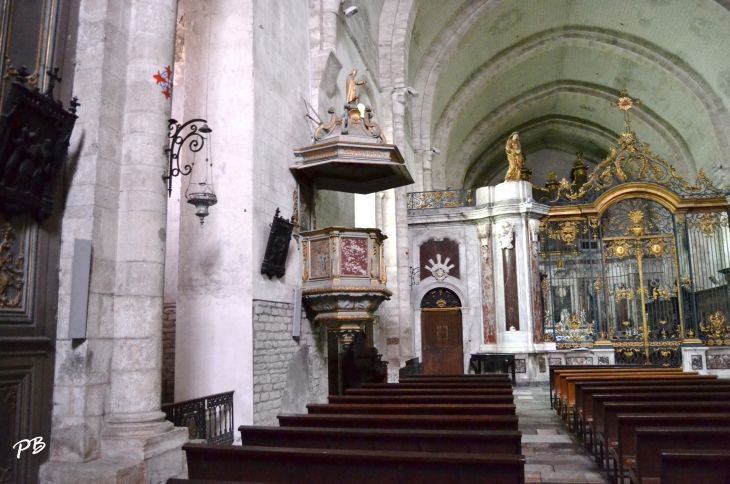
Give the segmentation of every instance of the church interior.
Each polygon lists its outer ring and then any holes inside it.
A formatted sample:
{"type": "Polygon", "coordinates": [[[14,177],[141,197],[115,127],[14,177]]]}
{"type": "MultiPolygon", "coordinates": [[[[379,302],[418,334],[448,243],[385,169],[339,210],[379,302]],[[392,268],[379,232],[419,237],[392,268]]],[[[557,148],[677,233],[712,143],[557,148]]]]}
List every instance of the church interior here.
{"type": "Polygon", "coordinates": [[[0,224],[0,483],[345,483],[354,482],[730,483],[730,62],[730,0],[6,0],[0,4],[0,224]]]}

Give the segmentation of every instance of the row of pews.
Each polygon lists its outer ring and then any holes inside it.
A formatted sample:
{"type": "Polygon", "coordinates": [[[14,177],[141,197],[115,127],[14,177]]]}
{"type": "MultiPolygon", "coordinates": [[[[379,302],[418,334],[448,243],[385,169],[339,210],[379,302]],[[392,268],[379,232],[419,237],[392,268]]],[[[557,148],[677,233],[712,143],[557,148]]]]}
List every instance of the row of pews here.
{"type": "Polygon", "coordinates": [[[670,368],[610,366],[597,367],[553,366],[550,370],[550,381],[553,406],[568,427],[594,456],[600,467],[605,468],[611,483],[624,483],[628,479],[634,484],[730,483],[730,380],[670,368]]]}
{"type": "Polygon", "coordinates": [[[491,483],[496,484],[524,484],[524,457],[521,453],[521,440],[510,381],[506,375],[464,375],[460,376],[414,376],[402,379],[396,384],[365,384],[359,389],[349,389],[343,396],[329,396],[329,404],[307,404],[308,413],[301,415],[278,415],[279,427],[239,426],[242,446],[187,444],[183,447],[187,457],[189,480],[169,479],[166,484],[280,483],[285,484],[422,484],[426,483],[455,484],[491,483]]]}

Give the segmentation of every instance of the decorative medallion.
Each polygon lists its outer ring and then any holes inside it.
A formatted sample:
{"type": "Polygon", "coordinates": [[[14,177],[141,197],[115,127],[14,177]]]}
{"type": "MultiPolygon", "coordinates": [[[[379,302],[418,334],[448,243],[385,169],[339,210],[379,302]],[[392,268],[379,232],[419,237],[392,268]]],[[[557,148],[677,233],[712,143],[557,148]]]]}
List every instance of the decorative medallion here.
{"type": "Polygon", "coordinates": [[[622,259],[627,256],[630,252],[630,247],[626,239],[620,239],[610,243],[610,244],[607,248],[608,253],[622,259]]]}
{"type": "Polygon", "coordinates": [[[454,266],[453,264],[449,265],[450,259],[448,256],[442,264],[441,259],[441,253],[436,255],[437,262],[435,264],[432,258],[429,260],[431,267],[427,266],[423,267],[432,273],[431,274],[437,281],[442,282],[449,276],[449,272],[454,266]]]}

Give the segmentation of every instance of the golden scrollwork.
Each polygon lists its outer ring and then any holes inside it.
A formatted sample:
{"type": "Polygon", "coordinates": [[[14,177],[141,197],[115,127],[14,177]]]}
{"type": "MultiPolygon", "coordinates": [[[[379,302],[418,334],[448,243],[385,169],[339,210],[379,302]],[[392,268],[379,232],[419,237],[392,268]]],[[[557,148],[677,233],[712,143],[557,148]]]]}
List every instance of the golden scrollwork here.
{"type": "Polygon", "coordinates": [[[712,213],[706,212],[689,219],[689,227],[698,228],[705,238],[711,238],[720,227],[728,227],[728,218],[726,214],[718,213],[712,213]]]}
{"type": "Polygon", "coordinates": [[[604,285],[603,279],[600,276],[594,283],[594,287],[596,291],[600,293],[604,285]]]}
{"type": "Polygon", "coordinates": [[[584,222],[572,220],[568,220],[558,224],[557,230],[553,230],[552,226],[548,226],[548,233],[550,238],[554,240],[560,240],[569,245],[575,245],[575,240],[578,235],[587,233],[587,228],[584,223],[584,222]]]}
{"type": "Polygon", "coordinates": [[[703,322],[700,322],[700,331],[709,338],[706,342],[709,345],[715,345],[730,344],[730,338],[727,338],[730,328],[726,325],[727,319],[725,315],[720,311],[716,311],[716,312],[707,317],[708,323],[707,327],[703,322]]]}
{"type": "Polygon", "coordinates": [[[624,299],[632,301],[634,300],[634,290],[630,287],[623,286],[619,288],[616,288],[615,293],[615,301],[618,302],[624,299]]]}
{"type": "Polygon", "coordinates": [[[16,308],[20,307],[22,300],[23,288],[25,283],[24,276],[24,256],[15,257],[13,251],[13,243],[17,238],[14,230],[10,225],[5,223],[0,230],[0,235],[2,235],[2,242],[0,242],[0,308],[16,308]],[[18,293],[13,297],[10,293],[10,289],[15,289],[18,293]]]}
{"type": "Polygon", "coordinates": [[[655,301],[659,299],[669,300],[670,296],[671,298],[672,289],[665,286],[660,286],[652,287],[652,301],[655,301]]]}

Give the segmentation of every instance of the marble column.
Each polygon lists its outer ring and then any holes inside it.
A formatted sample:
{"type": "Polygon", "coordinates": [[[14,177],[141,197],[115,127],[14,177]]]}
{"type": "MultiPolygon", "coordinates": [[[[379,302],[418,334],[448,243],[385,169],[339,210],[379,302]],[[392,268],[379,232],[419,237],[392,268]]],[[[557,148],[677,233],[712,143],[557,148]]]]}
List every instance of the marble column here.
{"type": "Polygon", "coordinates": [[[488,223],[478,225],[478,230],[480,241],[481,277],[482,310],[483,326],[483,344],[488,345],[495,345],[497,342],[497,336],[495,316],[494,277],[493,262],[490,251],[491,249],[490,244],[492,233],[492,225],[488,223]]]}

